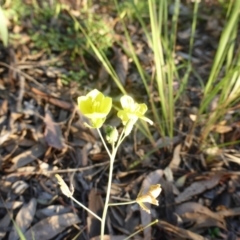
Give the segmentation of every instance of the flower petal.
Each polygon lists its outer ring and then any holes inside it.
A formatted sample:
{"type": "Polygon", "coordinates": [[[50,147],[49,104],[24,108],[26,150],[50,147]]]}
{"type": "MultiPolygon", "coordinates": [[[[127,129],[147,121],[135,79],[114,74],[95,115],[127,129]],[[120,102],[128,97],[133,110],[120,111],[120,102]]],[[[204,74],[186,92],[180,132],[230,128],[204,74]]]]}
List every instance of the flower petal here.
{"type": "Polygon", "coordinates": [[[90,91],[86,96],[82,96],[78,98],[78,106],[83,115],[91,120],[92,126],[94,128],[100,128],[106,119],[106,117],[110,111],[112,106],[112,100],[110,97],[106,97],[100,92],[96,89],[90,91]]]}
{"type": "Polygon", "coordinates": [[[158,184],[150,186],[150,188],[148,192],[153,198],[157,198],[161,192],[162,191],[161,186],[160,184],[158,184]]]}
{"type": "Polygon", "coordinates": [[[147,122],[151,125],[153,125],[153,121],[148,118],[144,116],[143,116],[139,118],[141,118],[141,119],[147,122]]]}
{"type": "Polygon", "coordinates": [[[127,95],[125,95],[121,97],[120,101],[123,109],[130,109],[134,108],[135,103],[134,102],[133,98],[127,95]]]}
{"type": "Polygon", "coordinates": [[[141,202],[139,204],[142,209],[146,211],[146,212],[150,214],[150,209],[147,208],[146,205],[141,202]]]}
{"type": "Polygon", "coordinates": [[[139,118],[143,120],[149,122],[147,123],[153,124],[153,122],[149,119],[145,117],[144,116],[147,110],[147,105],[143,103],[144,104],[141,104],[135,103],[132,97],[126,95],[122,96],[120,100],[123,110],[119,110],[118,112],[118,116],[122,121],[123,125],[125,125],[131,120],[134,125],[135,123],[138,119],[139,118]]]}

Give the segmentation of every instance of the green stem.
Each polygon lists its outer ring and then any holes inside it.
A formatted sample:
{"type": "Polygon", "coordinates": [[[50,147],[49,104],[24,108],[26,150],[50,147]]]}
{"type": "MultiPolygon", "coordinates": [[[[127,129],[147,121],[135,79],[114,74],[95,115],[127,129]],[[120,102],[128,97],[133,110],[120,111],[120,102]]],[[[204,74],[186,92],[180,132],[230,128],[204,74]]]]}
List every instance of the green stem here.
{"type": "Polygon", "coordinates": [[[136,200],[131,201],[118,203],[109,203],[108,206],[114,206],[125,205],[132,204],[136,203],[136,200]]]}
{"type": "Polygon", "coordinates": [[[142,232],[145,228],[147,228],[156,223],[158,223],[158,222],[157,218],[156,220],[152,222],[146,226],[135,232],[123,240],[127,240],[130,239],[135,235],[138,233],[142,232]]]}
{"type": "Polygon", "coordinates": [[[108,148],[102,135],[98,127],[97,129],[98,133],[101,139],[108,154],[111,159],[111,154],[108,148]]]}
{"type": "Polygon", "coordinates": [[[112,153],[111,157],[110,158],[110,165],[109,172],[108,183],[106,197],[103,211],[101,227],[101,238],[99,239],[103,239],[104,235],[105,225],[107,213],[109,200],[110,198],[110,194],[112,181],[113,169],[114,160],[117,152],[117,147],[112,153]]]}
{"type": "Polygon", "coordinates": [[[95,217],[101,222],[102,222],[102,219],[88,208],[84,206],[81,202],[77,201],[73,196],[69,197],[80,206],[83,208],[95,217]]]}
{"type": "Polygon", "coordinates": [[[101,226],[101,238],[99,239],[103,239],[104,235],[105,225],[109,203],[111,187],[112,182],[113,168],[114,162],[116,155],[118,147],[125,137],[123,131],[121,134],[117,143],[116,147],[115,148],[113,144],[112,147],[112,153],[110,153],[104,140],[99,129],[97,129],[101,139],[107,151],[110,158],[110,163],[108,181],[107,190],[105,202],[103,212],[101,226]]]}

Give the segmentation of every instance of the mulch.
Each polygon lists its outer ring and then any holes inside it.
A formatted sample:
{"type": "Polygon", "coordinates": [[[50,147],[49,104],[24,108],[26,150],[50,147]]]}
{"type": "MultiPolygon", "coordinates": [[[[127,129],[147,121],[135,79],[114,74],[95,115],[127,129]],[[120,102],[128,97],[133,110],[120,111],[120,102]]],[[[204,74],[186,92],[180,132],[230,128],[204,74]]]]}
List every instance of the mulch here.
{"type": "MultiPolygon", "coordinates": [[[[69,70],[69,54],[49,53],[43,50],[36,50],[27,37],[24,43],[11,45],[6,49],[1,46],[0,55],[0,239],[19,239],[15,224],[21,229],[27,239],[96,239],[100,232],[100,226],[98,221],[61,193],[54,174],[59,173],[74,193],[74,197],[97,214],[101,214],[107,186],[109,159],[99,137],[95,131],[87,128],[83,124],[85,120],[77,108],[76,101],[77,97],[86,93],[93,88],[100,88],[105,94],[119,93],[115,85],[99,62],[91,57],[86,58],[85,64],[91,66],[96,61],[96,69],[88,69],[89,75],[82,83],[72,82],[65,86],[61,80],[62,74],[69,70]],[[100,80],[94,81],[92,75],[100,80]]],[[[176,133],[173,139],[162,137],[151,127],[155,143],[149,142],[139,130],[134,131],[121,146],[115,162],[111,198],[112,203],[124,199],[135,199],[141,189],[147,190],[151,185],[161,183],[162,191],[159,197],[159,206],[149,206],[151,214],[147,213],[136,204],[109,208],[109,217],[107,221],[106,239],[123,239],[136,231],[141,230],[133,239],[197,239],[240,239],[240,167],[239,145],[232,144],[221,149],[213,142],[207,144],[205,149],[199,149],[200,144],[199,135],[201,127],[195,132],[191,146],[187,146],[185,141],[194,117],[193,108],[198,104],[201,97],[201,88],[192,75],[185,96],[181,98],[176,108],[176,133]],[[156,219],[157,223],[145,229],[142,228],[156,219]],[[156,150],[148,154],[151,149],[156,150]]],[[[201,15],[205,22],[198,26],[192,62],[203,78],[207,76],[215,50],[215,46],[221,30],[221,20],[211,24],[212,16],[201,15]]],[[[131,65],[119,46],[114,46],[111,50],[111,61],[126,89],[138,99],[145,102],[145,93],[135,68],[131,65]]],[[[147,47],[138,26],[130,25],[129,30],[144,68],[151,73],[152,53],[147,47]]],[[[219,130],[220,126],[215,126],[215,130],[220,136],[221,143],[239,140],[239,125],[237,119],[233,124],[219,130]]],[[[190,25],[181,25],[178,37],[178,61],[187,57],[188,48],[184,46],[188,41],[190,25]]],[[[112,112],[109,121],[121,130],[120,122],[112,112]]],[[[117,36],[123,39],[121,26],[116,24],[117,36]]],[[[182,16],[182,22],[186,20],[188,16],[182,16]]]]}

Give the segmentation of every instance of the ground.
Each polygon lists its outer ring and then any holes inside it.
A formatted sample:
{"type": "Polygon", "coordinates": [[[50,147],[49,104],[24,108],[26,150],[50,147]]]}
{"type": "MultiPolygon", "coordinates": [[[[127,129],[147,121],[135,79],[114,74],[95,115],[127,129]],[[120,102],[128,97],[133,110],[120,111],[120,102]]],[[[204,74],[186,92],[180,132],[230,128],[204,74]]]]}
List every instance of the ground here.
{"type": "MultiPolygon", "coordinates": [[[[10,1],[4,6],[9,18],[8,26],[11,40],[9,46],[5,47],[0,43],[0,213],[0,239],[17,240],[22,232],[26,239],[98,239],[100,232],[100,223],[61,192],[55,174],[60,174],[73,192],[75,198],[98,215],[102,213],[109,173],[109,157],[96,131],[85,127],[84,123],[85,119],[77,105],[77,97],[84,95],[95,88],[112,97],[115,107],[119,107],[119,99],[122,94],[112,77],[95,54],[85,36],[76,26],[72,16],[82,23],[88,12],[80,11],[87,4],[80,1],[62,1],[56,6],[49,1],[10,1]]],[[[140,230],[132,239],[195,239],[240,239],[240,196],[239,109],[238,105],[228,111],[228,122],[215,125],[207,141],[203,143],[201,137],[201,125],[192,131],[193,125],[203,92],[197,76],[207,80],[224,22],[222,8],[216,3],[204,2],[201,6],[191,61],[198,73],[189,75],[188,87],[175,106],[174,137],[160,135],[156,126],[150,127],[152,141],[145,136],[138,125],[122,144],[115,160],[110,202],[122,201],[122,199],[136,199],[141,189],[145,190],[155,184],[161,184],[162,192],[158,198],[159,206],[150,205],[151,215],[135,204],[109,207],[109,211],[106,230],[106,239],[123,239],[140,230]],[[153,221],[153,226],[143,228],[153,221]]],[[[151,106],[140,76],[128,55],[122,50],[129,47],[121,22],[112,10],[113,6],[102,1],[93,1],[92,15],[88,20],[92,30],[90,36],[98,44],[98,48],[105,53],[127,93],[139,101],[151,106]]],[[[136,52],[145,73],[150,75],[154,72],[153,53],[148,47],[146,37],[126,1],[125,14],[130,14],[128,30],[136,52]]],[[[181,7],[176,44],[176,61],[180,63],[189,58],[188,51],[191,23],[188,16],[193,7],[192,3],[184,3],[181,7]]],[[[113,109],[106,123],[114,125],[121,132],[122,126],[113,109]]],[[[156,89],[153,84],[150,89],[154,100],[159,101],[156,89]]],[[[173,87],[174,91],[180,91],[180,83],[176,80],[173,87]]],[[[210,103],[209,112],[213,111],[215,102],[210,103]]],[[[142,10],[143,16],[145,10],[143,5],[142,10]]],[[[151,118],[151,110],[147,117],[151,118]]]]}

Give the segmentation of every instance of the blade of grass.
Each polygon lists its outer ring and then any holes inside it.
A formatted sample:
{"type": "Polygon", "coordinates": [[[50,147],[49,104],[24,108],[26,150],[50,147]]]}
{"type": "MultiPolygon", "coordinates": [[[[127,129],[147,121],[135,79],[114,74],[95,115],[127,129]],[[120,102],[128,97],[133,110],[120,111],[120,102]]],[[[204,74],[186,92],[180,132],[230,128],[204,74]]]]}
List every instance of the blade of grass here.
{"type": "Polygon", "coordinates": [[[0,36],[3,42],[3,44],[6,48],[8,44],[8,34],[7,23],[6,18],[4,14],[4,12],[1,6],[0,7],[0,36]]]}
{"type": "Polygon", "coordinates": [[[100,60],[104,67],[108,73],[112,78],[120,90],[123,94],[126,94],[126,92],[116,73],[103,50],[100,49],[96,47],[96,45],[93,41],[89,36],[89,35],[82,25],[79,23],[75,16],[72,15],[70,11],[68,11],[69,14],[73,20],[75,24],[75,28],[79,30],[83,33],[89,44],[99,60],[100,60]]]}
{"type": "Polygon", "coordinates": [[[213,64],[209,78],[204,90],[204,94],[207,95],[211,89],[211,88],[214,84],[220,71],[225,57],[227,52],[227,46],[232,38],[232,33],[236,23],[238,22],[239,13],[240,5],[240,1],[236,0],[232,8],[232,11],[222,33],[219,43],[218,49],[216,55],[214,59],[213,64]]]}
{"type": "Polygon", "coordinates": [[[188,81],[190,74],[192,71],[192,58],[194,39],[196,30],[198,13],[199,3],[199,1],[195,1],[194,5],[193,14],[193,18],[191,28],[191,33],[189,45],[189,57],[187,63],[187,67],[184,75],[182,79],[182,81],[180,85],[180,89],[179,89],[178,93],[177,93],[174,101],[176,102],[180,96],[185,90],[187,86],[188,81]]]}

